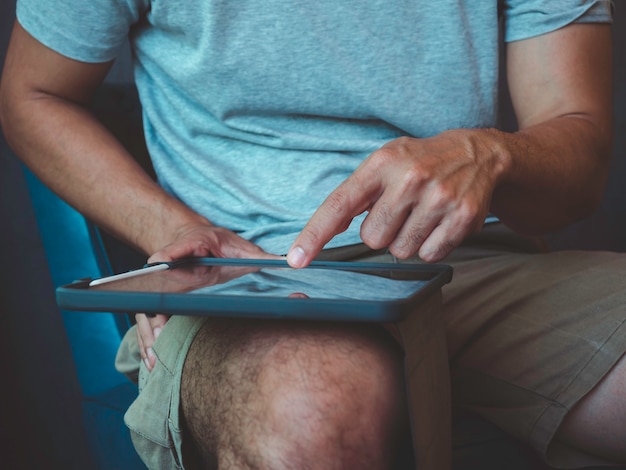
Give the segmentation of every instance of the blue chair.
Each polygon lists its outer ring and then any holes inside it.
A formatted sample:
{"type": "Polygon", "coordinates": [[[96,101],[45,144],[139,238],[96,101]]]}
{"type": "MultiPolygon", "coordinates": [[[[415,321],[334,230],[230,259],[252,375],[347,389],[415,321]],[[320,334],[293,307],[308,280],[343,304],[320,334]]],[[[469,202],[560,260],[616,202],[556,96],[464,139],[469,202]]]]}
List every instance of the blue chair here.
{"type": "MultiPolygon", "coordinates": [[[[137,386],[114,369],[114,359],[121,337],[129,325],[127,316],[116,314],[60,311],[61,316],[71,348],[73,361],[82,392],[81,405],[83,427],[89,450],[100,470],[131,470],[145,468],[133,448],[128,430],[123,422],[123,414],[137,394],[137,386]]],[[[90,275],[95,277],[108,274],[104,259],[94,247],[90,224],[79,214],[56,196],[26,169],[26,179],[53,283],[57,286],[69,283],[78,278],[90,275]]]]}

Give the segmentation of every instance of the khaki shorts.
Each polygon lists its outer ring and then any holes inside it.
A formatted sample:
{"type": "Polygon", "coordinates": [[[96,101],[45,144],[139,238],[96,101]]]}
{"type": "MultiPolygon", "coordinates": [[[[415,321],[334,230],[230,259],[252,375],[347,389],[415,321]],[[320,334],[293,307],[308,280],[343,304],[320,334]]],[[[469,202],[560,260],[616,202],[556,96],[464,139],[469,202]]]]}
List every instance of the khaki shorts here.
{"type": "MultiPolygon", "coordinates": [[[[603,464],[597,458],[577,452],[552,439],[566,413],[597,384],[626,351],[626,255],[600,252],[570,252],[540,253],[540,246],[535,241],[517,236],[499,225],[487,227],[444,260],[454,268],[453,282],[444,287],[442,313],[447,326],[447,339],[451,370],[453,405],[481,416],[532,447],[553,466],[564,468],[603,464]]],[[[148,373],[138,355],[134,327],[124,338],[117,357],[117,368],[131,377],[138,375],[140,395],[124,415],[137,451],[150,469],[182,468],[182,437],[179,404],[181,375],[186,352],[203,323],[203,318],[173,316],[166,326],[153,347],[158,362],[153,371],[148,373]]],[[[322,255],[326,259],[352,259],[400,262],[389,254],[374,254],[362,246],[327,251],[322,255]]]]}

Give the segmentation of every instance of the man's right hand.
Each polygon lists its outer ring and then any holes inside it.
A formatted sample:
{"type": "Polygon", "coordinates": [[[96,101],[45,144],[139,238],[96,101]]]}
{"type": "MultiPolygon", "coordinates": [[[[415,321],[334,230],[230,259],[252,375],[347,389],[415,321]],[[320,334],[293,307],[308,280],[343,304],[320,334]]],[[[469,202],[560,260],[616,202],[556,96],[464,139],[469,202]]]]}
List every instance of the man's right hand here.
{"type": "MultiPolygon", "coordinates": [[[[242,238],[229,230],[208,224],[196,224],[184,227],[178,231],[176,239],[155,253],[148,259],[148,263],[159,262],[166,262],[188,257],[248,258],[253,259],[280,259],[279,256],[268,254],[256,245],[242,238]]],[[[152,347],[163,327],[167,322],[170,316],[162,314],[150,317],[140,313],[135,315],[137,326],[137,337],[141,356],[148,370],[153,370],[156,360],[152,347]]]]}

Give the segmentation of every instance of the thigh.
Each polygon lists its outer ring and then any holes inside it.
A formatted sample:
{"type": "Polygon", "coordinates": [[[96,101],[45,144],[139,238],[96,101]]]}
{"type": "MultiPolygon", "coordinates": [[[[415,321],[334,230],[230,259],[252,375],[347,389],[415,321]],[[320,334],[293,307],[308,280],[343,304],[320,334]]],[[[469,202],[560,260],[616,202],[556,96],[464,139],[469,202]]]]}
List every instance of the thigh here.
{"type": "Polygon", "coordinates": [[[475,246],[461,249],[448,260],[455,270],[453,282],[444,289],[444,311],[452,376],[453,401],[456,405],[476,412],[529,443],[546,457],[556,431],[568,411],[598,384],[626,351],[626,293],[623,286],[626,269],[626,255],[601,252],[558,252],[546,254],[515,253],[475,246]]]}

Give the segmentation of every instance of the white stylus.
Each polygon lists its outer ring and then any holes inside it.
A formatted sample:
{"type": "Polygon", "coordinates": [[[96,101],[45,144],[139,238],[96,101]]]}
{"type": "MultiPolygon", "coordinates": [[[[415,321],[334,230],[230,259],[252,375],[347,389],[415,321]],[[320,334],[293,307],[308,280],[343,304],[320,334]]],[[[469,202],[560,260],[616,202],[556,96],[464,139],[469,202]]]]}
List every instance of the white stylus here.
{"type": "Polygon", "coordinates": [[[88,284],[90,287],[136,276],[158,271],[167,270],[171,266],[167,263],[163,262],[164,263],[158,263],[152,264],[140,269],[133,270],[126,272],[113,275],[93,280],[88,284]]]}

